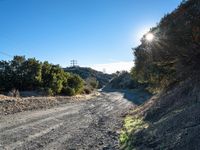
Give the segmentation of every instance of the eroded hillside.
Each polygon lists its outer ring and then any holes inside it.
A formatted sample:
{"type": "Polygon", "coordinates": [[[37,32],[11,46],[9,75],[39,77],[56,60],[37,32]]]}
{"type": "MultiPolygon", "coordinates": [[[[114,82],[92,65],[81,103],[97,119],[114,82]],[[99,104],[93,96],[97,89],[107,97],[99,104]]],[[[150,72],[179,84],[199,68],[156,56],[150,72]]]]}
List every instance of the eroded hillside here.
{"type": "Polygon", "coordinates": [[[199,117],[200,113],[200,89],[199,85],[200,81],[199,75],[200,69],[200,64],[199,60],[200,56],[200,0],[189,0],[184,2],[173,12],[165,16],[158,25],[157,27],[151,29],[150,33],[154,34],[154,39],[150,42],[146,40],[144,35],[142,43],[135,51],[136,61],[136,70],[138,77],[141,82],[148,82],[153,90],[157,92],[158,94],[152,98],[146,103],[133,112],[131,115],[126,118],[122,136],[121,137],[121,141],[124,149],[135,149],[140,150],[149,149],[158,150],[162,149],[169,150],[167,149],[184,150],[198,150],[200,146],[200,121],[199,117]]]}

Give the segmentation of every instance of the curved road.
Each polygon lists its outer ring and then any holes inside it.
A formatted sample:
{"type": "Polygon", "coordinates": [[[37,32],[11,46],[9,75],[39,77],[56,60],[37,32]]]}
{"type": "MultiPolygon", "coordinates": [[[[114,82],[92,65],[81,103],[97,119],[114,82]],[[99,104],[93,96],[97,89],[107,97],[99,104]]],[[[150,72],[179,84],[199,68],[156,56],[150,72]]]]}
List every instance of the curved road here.
{"type": "Polygon", "coordinates": [[[121,116],[134,106],[131,102],[123,98],[123,95],[117,92],[113,92],[111,93],[102,93],[97,97],[87,101],[72,103],[65,104],[60,106],[45,110],[40,110],[28,111],[0,117],[0,150],[10,150],[15,149],[19,150],[23,149],[32,150],[38,149],[37,150],[43,149],[50,150],[52,149],[65,150],[102,150],[119,149],[118,136],[118,132],[121,127],[123,118],[121,116]]]}

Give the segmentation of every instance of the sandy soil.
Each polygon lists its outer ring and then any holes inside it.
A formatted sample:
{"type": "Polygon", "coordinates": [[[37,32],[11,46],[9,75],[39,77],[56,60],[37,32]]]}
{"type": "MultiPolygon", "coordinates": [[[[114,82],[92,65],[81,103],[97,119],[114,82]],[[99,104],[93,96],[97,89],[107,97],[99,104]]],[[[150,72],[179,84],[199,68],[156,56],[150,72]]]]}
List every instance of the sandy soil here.
{"type": "Polygon", "coordinates": [[[98,96],[88,101],[77,101],[73,103],[63,104],[50,109],[46,109],[27,111],[6,115],[0,115],[0,150],[25,149],[33,150],[37,149],[44,149],[48,150],[52,149],[65,150],[78,150],[82,149],[93,150],[106,150],[111,149],[115,150],[119,149],[118,136],[120,127],[121,129],[123,117],[122,117],[129,109],[134,107],[133,103],[123,98],[123,94],[116,92],[109,93],[102,93],[98,96]]]}

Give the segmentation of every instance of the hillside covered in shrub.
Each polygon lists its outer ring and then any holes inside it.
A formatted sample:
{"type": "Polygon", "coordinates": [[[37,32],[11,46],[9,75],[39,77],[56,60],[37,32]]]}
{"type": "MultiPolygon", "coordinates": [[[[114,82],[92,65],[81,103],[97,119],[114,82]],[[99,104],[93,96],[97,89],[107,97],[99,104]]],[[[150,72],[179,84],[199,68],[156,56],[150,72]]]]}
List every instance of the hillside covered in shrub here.
{"type": "Polygon", "coordinates": [[[150,32],[154,37],[152,41],[147,41],[145,34],[141,41],[141,45],[134,49],[135,59],[135,71],[137,79],[141,82],[149,84],[151,89],[157,94],[147,102],[136,110],[133,111],[125,120],[124,128],[120,138],[123,149],[152,150],[198,150],[200,147],[200,121],[199,117],[200,113],[200,79],[199,75],[200,71],[200,0],[188,0],[182,2],[179,7],[170,14],[163,17],[158,25],[150,30],[150,32]]]}
{"type": "Polygon", "coordinates": [[[170,14],[165,15],[161,20],[157,27],[152,28],[149,33],[153,34],[154,38],[151,42],[146,39],[146,34],[141,40],[142,44],[135,49],[134,49],[136,69],[138,79],[142,82],[148,82],[153,88],[161,90],[173,84],[180,83],[180,82],[198,75],[200,70],[200,49],[200,4],[200,0],[188,0],[182,2],[180,6],[174,11],[170,14]]]}
{"type": "Polygon", "coordinates": [[[67,72],[70,72],[76,74],[77,74],[82,78],[85,80],[89,79],[90,78],[95,78],[98,82],[98,88],[102,88],[104,86],[109,83],[109,82],[113,77],[113,75],[108,74],[98,71],[95,70],[90,68],[75,66],[77,67],[68,67],[63,69],[67,72]]]}
{"type": "Polygon", "coordinates": [[[140,88],[145,89],[146,85],[138,82],[135,78],[132,77],[132,74],[128,73],[130,72],[124,71],[120,71],[122,72],[117,72],[114,76],[113,78],[105,88],[118,89],[136,89],[140,88]]]}

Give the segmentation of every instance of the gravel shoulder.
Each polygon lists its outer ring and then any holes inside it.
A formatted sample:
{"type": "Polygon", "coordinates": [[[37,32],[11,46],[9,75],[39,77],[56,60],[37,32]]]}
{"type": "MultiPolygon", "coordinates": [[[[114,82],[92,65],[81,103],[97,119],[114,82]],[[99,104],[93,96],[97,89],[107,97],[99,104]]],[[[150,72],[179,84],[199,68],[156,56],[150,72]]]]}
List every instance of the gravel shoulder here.
{"type": "Polygon", "coordinates": [[[118,137],[120,128],[122,127],[123,117],[129,110],[136,106],[131,102],[124,98],[124,95],[118,92],[102,93],[98,96],[86,101],[77,101],[73,103],[62,104],[52,108],[48,109],[25,111],[13,114],[5,115],[0,115],[0,150],[9,149],[30,149],[28,150],[36,149],[53,149],[64,150],[62,149],[71,150],[88,149],[92,150],[111,149],[119,149],[118,137]]]}

